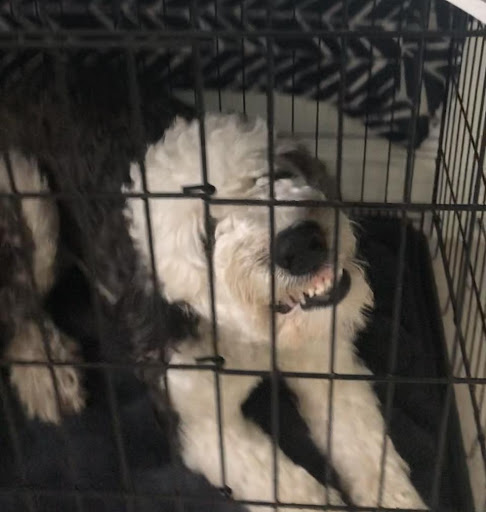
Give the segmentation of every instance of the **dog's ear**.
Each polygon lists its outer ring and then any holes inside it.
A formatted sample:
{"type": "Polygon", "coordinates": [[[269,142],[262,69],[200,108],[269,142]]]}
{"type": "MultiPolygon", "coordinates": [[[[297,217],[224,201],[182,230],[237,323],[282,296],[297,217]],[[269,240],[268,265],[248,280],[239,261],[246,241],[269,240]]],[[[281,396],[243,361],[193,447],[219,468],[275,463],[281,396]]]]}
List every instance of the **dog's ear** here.
{"type": "Polygon", "coordinates": [[[283,152],[279,157],[282,167],[291,166],[295,168],[303,175],[310,185],[324,192],[329,200],[341,200],[341,193],[337,182],[334,177],[330,175],[324,163],[317,158],[311,155],[309,151],[303,146],[298,145],[283,152]]]}

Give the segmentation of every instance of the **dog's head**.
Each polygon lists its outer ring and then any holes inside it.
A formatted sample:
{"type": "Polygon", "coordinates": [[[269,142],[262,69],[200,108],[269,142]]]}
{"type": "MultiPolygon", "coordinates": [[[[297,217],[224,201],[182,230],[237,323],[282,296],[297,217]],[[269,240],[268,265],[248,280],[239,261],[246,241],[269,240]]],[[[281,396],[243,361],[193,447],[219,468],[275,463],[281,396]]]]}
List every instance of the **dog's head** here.
{"type": "MultiPolygon", "coordinates": [[[[201,198],[185,199],[152,198],[148,201],[156,269],[168,300],[186,302],[204,318],[211,319],[207,247],[211,245],[214,276],[215,308],[219,326],[239,334],[237,338],[257,342],[268,342],[272,315],[275,311],[278,341],[280,345],[294,344],[310,335],[320,336],[327,325],[330,333],[333,306],[337,307],[336,312],[338,324],[354,329],[362,320],[362,309],[371,303],[371,293],[361,270],[355,261],[356,241],[349,218],[330,207],[274,206],[275,310],[271,309],[270,209],[266,204],[212,204],[207,213],[201,198]],[[204,221],[209,213],[209,227],[204,221]],[[337,265],[334,269],[336,251],[337,265]]],[[[206,149],[208,180],[215,188],[215,198],[265,200],[269,198],[270,183],[266,123],[260,119],[249,122],[236,115],[207,115],[205,119],[206,149]]],[[[186,186],[202,183],[199,123],[178,119],[160,142],[148,149],[145,162],[148,193],[179,192],[186,186]]],[[[274,194],[277,199],[293,201],[327,199],[323,187],[330,187],[323,166],[294,142],[276,137],[274,147],[274,194]]],[[[150,257],[148,227],[143,199],[130,199],[132,235],[148,262],[150,257]]],[[[132,176],[136,189],[141,190],[141,175],[138,166],[132,165],[132,176]]]]}

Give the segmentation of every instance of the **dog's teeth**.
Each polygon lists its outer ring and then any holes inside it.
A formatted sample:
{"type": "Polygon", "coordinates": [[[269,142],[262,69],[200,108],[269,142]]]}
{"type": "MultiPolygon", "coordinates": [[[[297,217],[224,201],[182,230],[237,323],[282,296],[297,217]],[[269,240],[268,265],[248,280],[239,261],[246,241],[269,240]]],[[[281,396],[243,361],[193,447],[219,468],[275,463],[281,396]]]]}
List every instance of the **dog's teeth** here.
{"type": "Polygon", "coordinates": [[[307,294],[309,297],[313,297],[316,293],[316,290],[314,289],[309,289],[308,291],[307,289],[307,294]]]}
{"type": "Polygon", "coordinates": [[[327,287],[327,283],[319,283],[316,287],[316,289],[315,290],[317,295],[319,295],[323,293],[326,289],[327,287]]]}

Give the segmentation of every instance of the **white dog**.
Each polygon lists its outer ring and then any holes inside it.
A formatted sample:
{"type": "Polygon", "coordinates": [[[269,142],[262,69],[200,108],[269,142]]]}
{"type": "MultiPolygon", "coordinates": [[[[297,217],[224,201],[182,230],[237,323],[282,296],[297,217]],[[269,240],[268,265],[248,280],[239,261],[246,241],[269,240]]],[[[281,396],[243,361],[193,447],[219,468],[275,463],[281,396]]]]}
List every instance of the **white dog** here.
{"type": "MultiPolygon", "coordinates": [[[[335,306],[335,335],[334,372],[348,374],[370,374],[355,354],[353,341],[366,320],[365,310],[372,306],[372,293],[355,258],[355,239],[350,222],[344,214],[339,214],[339,237],[335,239],[336,214],[331,207],[275,206],[275,313],[271,307],[269,211],[268,205],[214,203],[210,208],[213,232],[206,234],[204,204],[199,198],[179,199],[155,198],[149,200],[157,272],[167,300],[187,303],[200,317],[199,339],[188,339],[172,354],[168,380],[170,397],[180,417],[180,441],[186,466],[205,475],[216,486],[223,485],[220,459],[215,373],[210,370],[181,369],[180,365],[192,365],[213,354],[212,318],[207,265],[207,236],[211,237],[219,355],[225,359],[225,369],[270,371],[271,367],[271,318],[275,314],[277,362],[279,372],[330,373],[333,312],[335,306]],[[337,249],[337,273],[333,272],[334,251],[337,249]]],[[[336,380],[333,386],[331,436],[328,444],[329,379],[292,377],[285,380],[297,397],[301,415],[309,426],[313,440],[323,453],[329,455],[342,483],[355,505],[372,506],[378,505],[384,440],[384,423],[369,381],[336,380]]],[[[259,200],[269,198],[269,177],[267,124],[263,121],[248,122],[235,115],[207,115],[205,119],[208,178],[216,190],[213,197],[259,200]]],[[[221,410],[226,484],[232,489],[235,499],[274,502],[271,438],[242,416],[241,406],[258,382],[258,376],[223,374],[221,378],[221,410]]],[[[201,164],[199,122],[177,119],[161,141],[149,147],[145,160],[148,192],[180,192],[183,186],[201,183],[201,164]]],[[[309,178],[307,170],[295,163],[305,152],[295,143],[275,138],[275,197],[280,200],[320,200],[326,197],[309,178]]],[[[387,437],[381,506],[396,508],[427,508],[409,480],[407,466],[387,437]]],[[[326,504],[326,490],[307,472],[278,451],[278,499],[280,503],[326,504]]],[[[149,264],[146,217],[141,199],[129,199],[127,208],[133,240],[149,264]]],[[[132,165],[131,174],[136,190],[143,190],[139,166],[132,165]]],[[[329,490],[330,504],[342,504],[337,491],[329,490]]],[[[250,510],[267,510],[254,504],[250,510]]]]}

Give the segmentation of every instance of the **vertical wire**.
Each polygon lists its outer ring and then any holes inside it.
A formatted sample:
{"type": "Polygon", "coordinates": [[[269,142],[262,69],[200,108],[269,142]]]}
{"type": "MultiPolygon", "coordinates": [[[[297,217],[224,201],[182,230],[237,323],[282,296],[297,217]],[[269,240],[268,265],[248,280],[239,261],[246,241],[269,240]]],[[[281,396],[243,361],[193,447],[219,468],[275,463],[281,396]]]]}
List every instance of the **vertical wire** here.
{"type": "MultiPolygon", "coordinates": [[[[373,46],[371,38],[369,41],[369,49],[368,56],[369,62],[368,67],[366,107],[365,120],[365,131],[364,138],[363,159],[362,171],[361,188],[361,201],[364,202],[364,193],[366,173],[367,149],[368,138],[369,118],[369,100],[371,89],[372,66],[373,62],[373,46]]],[[[374,28],[376,21],[376,0],[373,0],[372,7],[372,14],[371,27],[374,28]]]]}
{"type": "MultiPolygon", "coordinates": [[[[168,85],[168,89],[171,94],[173,90],[172,79],[171,60],[172,56],[171,47],[169,46],[166,51],[167,55],[167,73],[166,73],[168,85]]],[[[162,9],[164,21],[164,25],[167,24],[166,20],[168,16],[168,11],[167,2],[171,0],[162,0],[162,9]]]]}
{"type": "MultiPolygon", "coordinates": [[[[275,308],[276,308],[275,285],[275,251],[274,247],[275,239],[275,207],[272,202],[268,207],[269,215],[270,259],[270,291],[271,295],[270,322],[271,350],[271,422],[272,444],[274,510],[277,510],[277,504],[279,500],[278,485],[278,456],[277,451],[279,435],[279,389],[277,361],[275,308]]],[[[274,72],[273,37],[266,37],[267,81],[267,107],[268,143],[269,187],[269,196],[272,201],[275,199],[274,180],[274,98],[273,93],[275,76],[274,72]]],[[[266,10],[267,14],[267,28],[272,28],[273,5],[272,0],[267,0],[266,10]]]]}
{"type": "MultiPolygon", "coordinates": [[[[128,50],[126,58],[130,107],[131,126],[131,130],[134,137],[137,150],[137,162],[140,170],[142,186],[144,193],[149,193],[146,178],[146,172],[142,150],[144,138],[144,131],[139,90],[136,74],[136,67],[135,58],[132,52],[128,50]]],[[[145,221],[147,225],[147,230],[149,242],[150,259],[155,269],[155,256],[153,250],[153,239],[152,222],[150,212],[149,201],[145,198],[144,207],[145,221]]],[[[124,485],[130,489],[132,493],[134,492],[131,476],[127,465],[124,471],[124,485]]],[[[157,274],[152,272],[153,286],[154,293],[158,293],[158,285],[157,274]]],[[[122,431],[121,424],[116,424],[115,427],[118,433],[117,438],[122,439],[122,431]]],[[[124,451],[124,444],[119,441],[116,443],[122,447],[122,454],[121,458],[126,460],[126,455],[124,451]]],[[[137,501],[133,499],[127,500],[129,509],[132,509],[137,501]]],[[[155,319],[156,312],[154,307],[153,315],[155,319]]],[[[169,444],[173,442],[172,435],[169,444]]]]}
{"type": "MultiPolygon", "coordinates": [[[[425,41],[423,33],[428,25],[432,0],[427,0],[424,10],[424,26],[422,30],[422,36],[419,41],[418,58],[418,72],[413,101],[412,114],[407,152],[406,173],[403,194],[404,204],[410,204],[413,181],[413,170],[417,122],[420,105],[425,54],[425,41]]],[[[398,260],[397,279],[393,302],[392,322],[391,345],[388,361],[388,374],[392,379],[395,372],[398,352],[399,329],[401,314],[407,238],[407,214],[404,207],[400,212],[400,238],[398,260]]],[[[386,465],[386,458],[388,447],[388,439],[395,389],[395,384],[393,380],[387,384],[387,390],[385,402],[385,422],[384,426],[378,499],[378,505],[382,504],[385,483],[386,465]]]]}
{"type": "MultiPolygon", "coordinates": [[[[318,158],[319,140],[319,127],[320,105],[320,84],[321,62],[320,50],[321,42],[321,38],[318,38],[318,43],[319,47],[317,67],[317,79],[316,104],[315,127],[315,157],[318,158]]],[[[293,129],[294,113],[294,104],[292,100],[292,127],[293,129]]]]}
{"type": "Polygon", "coordinates": [[[452,383],[450,382],[446,385],[446,390],[444,398],[444,406],[441,417],[438,438],[438,446],[437,457],[434,466],[432,484],[432,489],[430,494],[431,512],[439,512],[439,503],[440,485],[442,473],[442,463],[445,451],[450,412],[452,399],[453,387],[452,383]]]}
{"type": "MultiPolygon", "coordinates": [[[[215,42],[216,50],[216,56],[217,78],[218,104],[218,108],[219,112],[222,112],[222,103],[221,82],[220,63],[219,42],[219,38],[216,38],[215,42]]],[[[219,19],[218,16],[218,0],[214,0],[215,17],[216,27],[218,24],[219,19]]]]}
{"type": "MultiPolygon", "coordinates": [[[[246,65],[245,44],[245,40],[244,36],[241,40],[241,50],[242,72],[242,109],[244,114],[246,114],[246,65]]],[[[243,32],[245,32],[247,23],[246,14],[246,9],[245,4],[246,0],[240,0],[240,16],[242,28],[243,32]]]]}
{"type": "MultiPolygon", "coordinates": [[[[154,234],[150,208],[150,193],[147,181],[147,176],[144,158],[141,153],[144,146],[144,127],[143,123],[140,93],[138,83],[136,79],[136,66],[134,54],[130,50],[127,54],[127,69],[129,84],[130,103],[132,123],[132,132],[134,136],[137,149],[137,154],[138,164],[140,171],[142,187],[143,193],[148,195],[141,199],[143,202],[149,251],[151,284],[153,289],[154,297],[152,298],[153,318],[156,318],[157,312],[155,306],[155,296],[160,295],[160,287],[155,257],[154,234]]],[[[169,441],[169,453],[171,465],[176,471],[179,469],[177,453],[177,449],[174,445],[176,436],[176,427],[173,416],[169,415],[168,419],[169,441]]],[[[175,483],[174,496],[174,501],[179,512],[184,512],[184,506],[181,497],[179,482],[178,479],[175,483]]],[[[170,392],[168,385],[167,372],[164,370],[164,392],[166,401],[170,405],[171,401],[170,392]]],[[[158,323],[154,323],[157,329],[158,323]]]]}
{"type": "MultiPolygon", "coordinates": [[[[320,103],[321,93],[320,89],[321,79],[321,63],[322,59],[321,50],[322,41],[321,37],[318,37],[317,67],[317,80],[316,84],[317,88],[316,93],[316,104],[315,127],[315,157],[318,158],[319,140],[319,130],[320,108],[320,103]]],[[[322,19],[322,5],[319,9],[319,25],[321,29],[323,28],[322,19]]],[[[292,110],[292,123],[294,120],[294,113],[292,110]]],[[[296,15],[295,12],[295,4],[294,7],[294,20],[296,15]]],[[[294,70],[292,76],[294,82],[294,70]]],[[[292,102],[292,109],[294,109],[294,105],[292,102]]],[[[295,58],[295,50],[293,56],[295,58]]]]}
{"type": "MultiPolygon", "coordinates": [[[[332,308],[331,331],[330,364],[329,372],[330,374],[329,382],[328,399],[327,450],[327,457],[329,462],[326,466],[326,504],[330,505],[329,483],[331,480],[331,467],[333,467],[332,438],[333,405],[334,391],[335,364],[336,344],[336,319],[337,309],[334,303],[332,308]]],[[[343,33],[341,41],[340,66],[340,83],[338,101],[337,155],[336,164],[336,176],[337,188],[340,198],[342,176],[343,154],[343,130],[344,121],[343,114],[346,89],[347,37],[343,33]]],[[[333,262],[334,278],[333,285],[334,291],[337,285],[339,244],[340,207],[335,207],[334,210],[335,221],[334,226],[334,242],[333,262]]],[[[342,17],[343,23],[343,28],[348,29],[348,0],[342,0],[343,15],[342,17]]]]}
{"type": "MultiPolygon", "coordinates": [[[[202,71],[199,41],[194,40],[192,44],[193,56],[193,63],[195,74],[196,111],[198,120],[201,151],[201,160],[202,178],[205,192],[202,196],[204,211],[205,231],[207,243],[207,255],[209,290],[209,295],[211,307],[211,331],[214,357],[219,358],[218,345],[218,339],[217,316],[215,302],[214,269],[213,262],[213,243],[211,234],[211,220],[209,198],[210,184],[208,178],[205,129],[205,118],[202,71]]],[[[223,420],[221,393],[221,378],[219,365],[215,364],[214,370],[215,394],[217,410],[216,412],[218,425],[219,454],[221,469],[221,477],[223,490],[227,490],[224,445],[223,420]]],[[[198,14],[197,0],[191,0],[191,18],[193,28],[197,28],[198,14]]]]}
{"type": "MultiPolygon", "coordinates": [[[[401,39],[399,36],[398,41],[398,46],[396,60],[396,64],[397,68],[393,91],[393,96],[392,105],[395,106],[396,100],[397,91],[399,87],[398,82],[401,80],[400,65],[401,52],[399,51],[401,47],[401,39]]],[[[385,191],[384,202],[387,203],[388,201],[388,192],[391,160],[392,144],[391,136],[388,142],[387,160],[387,164],[385,184],[385,191]]],[[[398,29],[400,33],[403,29],[404,7],[405,3],[401,2],[400,6],[399,21],[398,29]]],[[[393,130],[393,126],[395,114],[395,111],[392,107],[391,111],[390,122],[390,132],[394,131],[393,130]]]]}
{"type": "MultiPolygon", "coordinates": [[[[292,64],[291,87],[291,133],[294,134],[295,132],[295,63],[296,55],[295,42],[292,42],[293,47],[292,48],[292,64]]],[[[296,4],[297,0],[292,1],[292,12],[293,10],[292,17],[293,23],[296,24],[296,4]]],[[[319,86],[317,91],[319,94],[319,86]]]]}
{"type": "MultiPolygon", "coordinates": [[[[106,385],[111,422],[114,434],[123,485],[127,491],[132,489],[129,469],[122,436],[118,405],[110,368],[105,368],[103,374],[106,385]]],[[[56,84],[62,99],[61,109],[68,123],[67,128],[69,132],[68,139],[70,141],[69,152],[74,166],[78,160],[75,149],[74,138],[70,122],[72,119],[65,66],[61,65],[60,54],[54,55],[56,66],[56,84]]],[[[104,335],[100,298],[93,285],[90,285],[90,294],[94,305],[95,323],[96,331],[99,339],[103,339],[104,335]]],[[[92,276],[97,276],[95,259],[92,247],[92,242],[81,229],[80,236],[82,240],[87,266],[92,276]]],[[[77,218],[89,218],[85,200],[80,191],[74,188],[70,191],[76,196],[75,200],[78,207],[77,218]]],[[[126,506],[130,512],[133,508],[129,502],[126,506]]],[[[82,500],[77,493],[75,499],[82,500]]],[[[73,183],[68,185],[72,187],[73,183]]]]}

